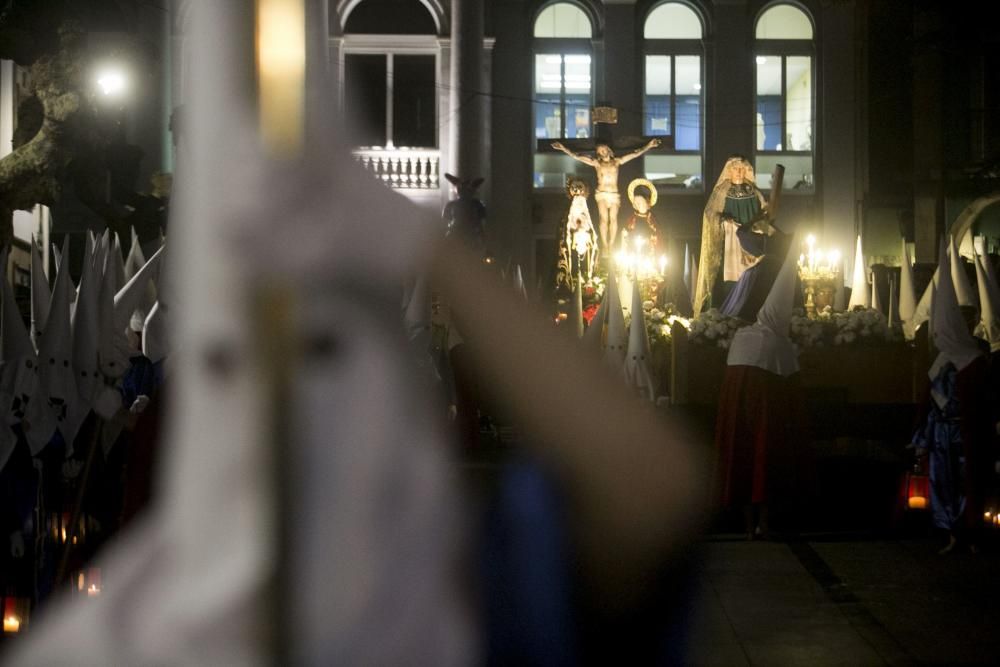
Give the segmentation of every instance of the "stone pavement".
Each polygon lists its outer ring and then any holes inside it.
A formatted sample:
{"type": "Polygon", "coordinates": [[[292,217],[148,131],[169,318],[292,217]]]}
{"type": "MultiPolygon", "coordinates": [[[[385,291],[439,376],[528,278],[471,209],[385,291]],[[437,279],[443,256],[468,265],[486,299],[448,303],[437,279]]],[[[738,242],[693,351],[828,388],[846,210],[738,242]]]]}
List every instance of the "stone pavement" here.
{"type": "Polygon", "coordinates": [[[902,540],[751,542],[714,535],[699,546],[703,553],[699,583],[693,604],[693,622],[687,663],[707,665],[843,665],[1000,664],[1000,560],[995,549],[985,554],[972,555],[965,553],[937,556],[936,543],[929,540],[902,540]]]}

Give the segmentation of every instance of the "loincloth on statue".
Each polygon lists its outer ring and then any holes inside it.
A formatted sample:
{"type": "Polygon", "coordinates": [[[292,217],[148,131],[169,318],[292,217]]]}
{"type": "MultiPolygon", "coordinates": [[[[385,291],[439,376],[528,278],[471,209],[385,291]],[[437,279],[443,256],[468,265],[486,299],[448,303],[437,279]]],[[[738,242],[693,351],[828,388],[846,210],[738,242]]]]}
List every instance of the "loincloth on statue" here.
{"type": "Polygon", "coordinates": [[[596,191],[594,195],[595,201],[599,204],[603,203],[609,206],[620,206],[621,200],[621,196],[619,192],[596,191]]]}

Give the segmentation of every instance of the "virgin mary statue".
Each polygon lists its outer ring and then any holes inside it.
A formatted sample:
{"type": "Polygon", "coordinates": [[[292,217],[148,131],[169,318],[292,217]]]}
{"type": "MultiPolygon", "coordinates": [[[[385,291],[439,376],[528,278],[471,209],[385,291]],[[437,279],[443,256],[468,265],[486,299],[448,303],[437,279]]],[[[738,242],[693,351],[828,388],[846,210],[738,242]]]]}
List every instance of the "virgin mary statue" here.
{"type": "Polygon", "coordinates": [[[723,266],[723,280],[727,282],[737,282],[744,272],[759,261],[761,254],[746,250],[736,232],[743,230],[745,234],[753,231],[754,223],[764,219],[763,213],[767,201],[755,184],[753,166],[743,156],[735,155],[728,159],[711,193],[704,211],[700,258],[700,272],[693,305],[695,318],[701,312],[711,295],[721,262],[723,266]]]}

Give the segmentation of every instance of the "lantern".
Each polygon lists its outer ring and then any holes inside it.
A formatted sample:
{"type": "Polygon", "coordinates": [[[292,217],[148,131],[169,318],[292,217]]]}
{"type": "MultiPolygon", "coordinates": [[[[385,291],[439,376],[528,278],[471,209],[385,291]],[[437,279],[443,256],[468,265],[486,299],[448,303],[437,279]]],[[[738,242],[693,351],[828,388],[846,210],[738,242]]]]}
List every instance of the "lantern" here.
{"type": "Polygon", "coordinates": [[[922,470],[919,463],[914,465],[914,469],[906,474],[906,485],[905,483],[907,509],[914,510],[927,510],[929,503],[930,491],[929,478],[922,470]]]}

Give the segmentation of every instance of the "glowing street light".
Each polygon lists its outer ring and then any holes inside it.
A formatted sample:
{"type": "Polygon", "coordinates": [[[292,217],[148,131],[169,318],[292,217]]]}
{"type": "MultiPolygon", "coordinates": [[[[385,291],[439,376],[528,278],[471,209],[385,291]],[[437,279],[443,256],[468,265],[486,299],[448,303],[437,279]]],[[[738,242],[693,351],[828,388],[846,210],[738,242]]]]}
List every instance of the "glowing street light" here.
{"type": "Polygon", "coordinates": [[[124,74],[120,69],[109,68],[99,72],[97,76],[97,83],[102,92],[105,96],[118,96],[125,92],[126,86],[126,78],[124,74]]]}

